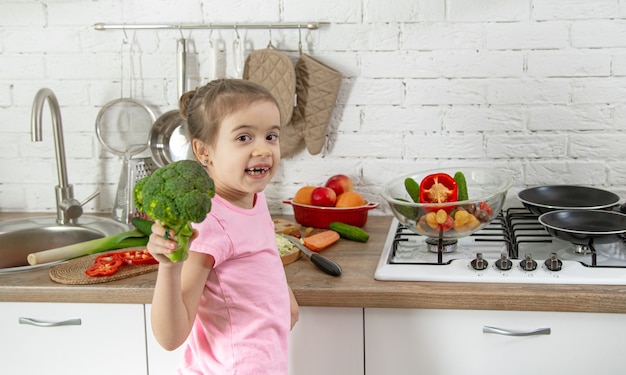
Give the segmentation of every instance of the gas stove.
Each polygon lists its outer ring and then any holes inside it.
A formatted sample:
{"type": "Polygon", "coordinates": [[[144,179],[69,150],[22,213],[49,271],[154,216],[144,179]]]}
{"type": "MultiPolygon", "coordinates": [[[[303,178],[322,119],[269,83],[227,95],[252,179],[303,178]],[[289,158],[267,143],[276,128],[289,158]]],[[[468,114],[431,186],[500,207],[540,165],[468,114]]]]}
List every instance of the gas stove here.
{"type": "Polygon", "coordinates": [[[502,283],[579,284],[610,285],[626,285],[626,238],[614,243],[591,246],[579,246],[552,237],[538,221],[536,216],[524,208],[512,207],[503,212],[487,226],[479,231],[452,244],[430,240],[409,230],[394,217],[375,273],[376,280],[399,281],[475,282],[502,283]]]}

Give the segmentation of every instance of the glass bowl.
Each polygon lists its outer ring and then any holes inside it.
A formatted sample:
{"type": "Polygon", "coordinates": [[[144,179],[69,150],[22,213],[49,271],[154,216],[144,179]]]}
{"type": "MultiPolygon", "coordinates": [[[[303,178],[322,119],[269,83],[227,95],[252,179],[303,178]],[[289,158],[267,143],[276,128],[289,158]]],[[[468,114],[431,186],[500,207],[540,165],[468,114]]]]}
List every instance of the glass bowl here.
{"type": "Polygon", "coordinates": [[[483,228],[500,214],[507,192],[512,183],[510,177],[505,173],[492,169],[484,168],[460,167],[458,168],[443,168],[416,172],[395,178],[383,186],[381,194],[389,204],[394,216],[411,231],[430,238],[447,241],[453,241],[470,235],[483,228]],[[452,177],[459,171],[465,176],[469,200],[440,203],[414,203],[405,187],[405,178],[413,178],[419,185],[426,176],[437,173],[445,173],[452,177]]]}

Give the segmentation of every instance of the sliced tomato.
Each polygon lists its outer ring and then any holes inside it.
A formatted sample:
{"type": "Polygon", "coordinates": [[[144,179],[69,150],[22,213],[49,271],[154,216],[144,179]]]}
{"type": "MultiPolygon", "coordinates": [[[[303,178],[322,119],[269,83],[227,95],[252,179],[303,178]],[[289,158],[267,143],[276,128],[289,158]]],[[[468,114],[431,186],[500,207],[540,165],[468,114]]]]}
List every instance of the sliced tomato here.
{"type": "Polygon", "coordinates": [[[480,202],[479,204],[479,208],[484,211],[486,212],[489,217],[493,215],[493,210],[491,206],[486,202],[480,202]]]}
{"type": "Polygon", "coordinates": [[[89,276],[94,277],[110,276],[117,272],[119,268],[124,264],[121,259],[116,257],[112,257],[110,261],[103,261],[99,262],[96,260],[92,266],[84,272],[89,276]]]}

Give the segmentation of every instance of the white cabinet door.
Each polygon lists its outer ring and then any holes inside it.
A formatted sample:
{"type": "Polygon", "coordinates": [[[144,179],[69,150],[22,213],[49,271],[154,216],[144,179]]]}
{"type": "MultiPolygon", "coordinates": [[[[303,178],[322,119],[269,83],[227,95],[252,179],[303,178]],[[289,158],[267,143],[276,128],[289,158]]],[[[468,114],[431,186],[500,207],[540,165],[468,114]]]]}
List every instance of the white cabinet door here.
{"type": "Polygon", "coordinates": [[[152,333],[150,314],[151,310],[151,305],[145,305],[145,312],[146,329],[147,345],[148,367],[148,375],[174,375],[182,358],[182,354],[184,347],[184,345],[173,351],[168,351],[162,348],[152,333]]]}
{"type": "Polygon", "coordinates": [[[300,318],[291,333],[289,375],[364,375],[363,343],[363,308],[304,307],[300,307],[300,318]]]}
{"type": "Polygon", "coordinates": [[[134,375],[147,373],[146,365],[144,305],[114,304],[40,303],[22,303],[2,302],[0,306],[0,330],[2,345],[0,352],[0,371],[4,374],[66,374],[86,375],[108,374],[134,375]]]}
{"type": "MultiPolygon", "coordinates": [[[[363,375],[363,309],[357,308],[300,307],[300,320],[294,328],[291,334],[289,366],[289,375],[363,375]]],[[[150,305],[146,305],[147,339],[149,375],[169,375],[173,374],[182,357],[182,347],[174,351],[169,352],[162,349],[152,334],[150,323],[150,305]]]]}
{"type": "Polygon", "coordinates": [[[624,341],[626,337],[626,314],[553,313],[541,312],[440,310],[389,309],[365,309],[365,354],[367,375],[400,375],[427,374],[431,375],[496,374],[560,374],[577,375],[626,373],[626,362],[624,358],[624,341]],[[542,328],[550,328],[550,335],[507,336],[482,332],[485,325],[519,333],[527,332],[542,328]]]}

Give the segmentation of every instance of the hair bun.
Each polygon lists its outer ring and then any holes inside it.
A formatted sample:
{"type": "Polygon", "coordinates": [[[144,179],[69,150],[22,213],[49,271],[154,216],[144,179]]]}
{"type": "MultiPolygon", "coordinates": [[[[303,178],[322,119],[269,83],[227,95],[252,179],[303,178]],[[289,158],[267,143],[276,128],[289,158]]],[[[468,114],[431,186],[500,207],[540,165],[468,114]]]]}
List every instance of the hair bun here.
{"type": "Polygon", "coordinates": [[[197,91],[197,87],[196,89],[188,91],[182,94],[179,100],[179,110],[180,114],[183,119],[187,120],[187,109],[189,105],[197,91]]]}

